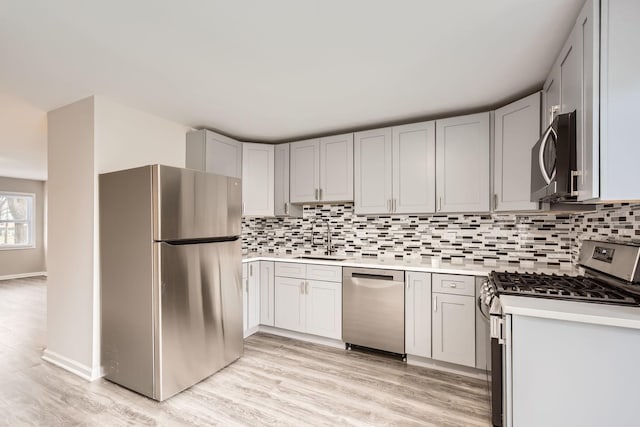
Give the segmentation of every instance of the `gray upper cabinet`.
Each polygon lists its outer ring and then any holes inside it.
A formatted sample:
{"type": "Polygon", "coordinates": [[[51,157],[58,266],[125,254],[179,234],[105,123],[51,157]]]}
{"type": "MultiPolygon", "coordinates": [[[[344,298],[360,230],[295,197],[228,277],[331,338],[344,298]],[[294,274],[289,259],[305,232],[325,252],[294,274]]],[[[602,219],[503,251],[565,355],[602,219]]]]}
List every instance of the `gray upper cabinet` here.
{"type": "Polygon", "coordinates": [[[248,216],[274,216],[274,146],[267,144],[244,143],[243,148],[243,166],[242,181],[243,215],[248,216]]]}
{"type": "Polygon", "coordinates": [[[349,201],[353,201],[353,134],[346,134],[315,139],[290,143],[290,203],[311,203],[349,201]]]}
{"type": "Polygon", "coordinates": [[[359,214],[391,213],[392,185],[392,128],[385,128],[355,133],[354,138],[354,186],[355,190],[354,201],[355,212],[359,214]]]}
{"type": "Polygon", "coordinates": [[[435,206],[435,122],[431,121],[356,133],[354,145],[355,159],[355,212],[363,214],[402,213],[425,213],[434,212],[435,206]]]}
{"type": "Polygon", "coordinates": [[[495,137],[494,154],[494,211],[536,210],[539,204],[530,202],[531,186],[531,150],[539,138],[540,130],[540,93],[536,93],[495,111],[494,120],[495,137]]]}
{"type": "Polygon", "coordinates": [[[204,130],[191,131],[186,134],[186,167],[192,169],[238,178],[242,178],[242,143],[227,137],[208,130],[204,130]]]}
{"type": "MultiPolygon", "coordinates": [[[[600,200],[640,200],[640,169],[637,164],[640,157],[640,144],[638,140],[638,107],[640,103],[640,54],[640,26],[637,21],[640,14],[640,1],[624,1],[602,0],[601,22],[600,81],[600,160],[600,200]]],[[[581,14],[587,16],[593,9],[597,10],[598,1],[589,0],[585,6],[591,8],[581,14]]],[[[585,48],[597,58],[595,49],[588,49],[585,41],[585,48]]],[[[598,23],[597,14],[592,21],[595,28],[598,23]]],[[[596,145],[592,153],[595,160],[598,151],[596,145]]],[[[595,184],[597,178],[594,173],[592,177],[595,184]]],[[[594,125],[594,135],[598,135],[597,130],[594,125]]],[[[594,116],[598,111],[594,108],[594,116]]],[[[598,70],[594,67],[594,74],[598,70]]],[[[594,94],[598,93],[594,87],[594,94]]]]}
{"type": "Polygon", "coordinates": [[[576,112],[576,156],[575,187],[580,201],[597,199],[600,191],[599,161],[599,113],[600,109],[598,95],[600,66],[599,37],[600,33],[599,22],[599,1],[587,0],[545,83],[543,91],[543,109],[542,113],[543,127],[547,126],[558,113],[576,112]]]}
{"type": "Polygon", "coordinates": [[[392,132],[393,186],[392,209],[393,213],[426,213],[435,212],[435,122],[431,121],[393,127],[392,132]]]}
{"type": "Polygon", "coordinates": [[[436,178],[437,212],[484,212],[490,210],[490,130],[489,125],[490,113],[482,113],[451,118],[436,121],[436,178]]]}
{"type": "Polygon", "coordinates": [[[319,142],[320,152],[320,178],[319,197],[320,201],[328,202],[353,201],[353,133],[321,138],[319,142]]]}
{"type": "Polygon", "coordinates": [[[319,178],[320,156],[319,138],[310,140],[300,141],[290,144],[290,201],[293,203],[318,202],[319,178]]]}
{"type": "Polygon", "coordinates": [[[302,216],[302,207],[298,205],[292,205],[290,201],[290,144],[280,144],[275,146],[274,163],[274,178],[275,182],[274,193],[274,212],[276,216],[288,216],[297,217],[302,216]]]}

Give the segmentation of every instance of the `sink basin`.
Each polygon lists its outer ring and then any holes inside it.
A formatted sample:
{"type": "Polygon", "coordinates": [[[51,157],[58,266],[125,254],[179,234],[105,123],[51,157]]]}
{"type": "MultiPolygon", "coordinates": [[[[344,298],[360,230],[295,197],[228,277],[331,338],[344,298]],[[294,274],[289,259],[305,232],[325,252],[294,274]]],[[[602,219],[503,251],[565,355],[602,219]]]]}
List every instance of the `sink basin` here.
{"type": "Polygon", "coordinates": [[[294,258],[298,259],[319,260],[344,261],[348,258],[345,257],[326,255],[301,255],[294,258]]]}

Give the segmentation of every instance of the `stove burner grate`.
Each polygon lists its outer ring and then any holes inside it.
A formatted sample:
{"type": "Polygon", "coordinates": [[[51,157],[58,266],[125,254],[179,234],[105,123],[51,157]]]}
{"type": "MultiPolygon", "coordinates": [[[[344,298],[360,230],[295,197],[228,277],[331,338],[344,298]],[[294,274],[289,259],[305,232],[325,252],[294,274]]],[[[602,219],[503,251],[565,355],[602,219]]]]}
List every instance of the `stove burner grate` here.
{"type": "Polygon", "coordinates": [[[640,296],[635,296],[600,279],[581,276],[553,275],[529,273],[519,273],[491,272],[490,278],[495,287],[498,294],[528,296],[603,303],[629,305],[640,305],[640,296]]]}

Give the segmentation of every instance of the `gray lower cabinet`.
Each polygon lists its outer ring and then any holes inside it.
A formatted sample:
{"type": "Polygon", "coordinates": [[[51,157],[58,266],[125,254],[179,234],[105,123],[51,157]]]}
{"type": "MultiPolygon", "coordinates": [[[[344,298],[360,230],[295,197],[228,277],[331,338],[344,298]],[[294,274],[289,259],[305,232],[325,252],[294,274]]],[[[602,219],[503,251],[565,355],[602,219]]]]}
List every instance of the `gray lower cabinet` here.
{"type": "Polygon", "coordinates": [[[245,290],[247,303],[246,320],[246,326],[245,330],[251,330],[258,327],[260,320],[260,261],[252,261],[247,264],[248,271],[246,284],[245,285],[245,290]]]}
{"type": "Polygon", "coordinates": [[[415,272],[408,271],[405,275],[405,350],[406,354],[428,358],[432,357],[431,356],[431,273],[415,272]]]}
{"type": "Polygon", "coordinates": [[[261,325],[274,326],[275,318],[274,308],[275,304],[275,286],[274,265],[274,261],[260,261],[260,302],[259,311],[260,323],[261,325]]]}
{"type": "Polygon", "coordinates": [[[278,328],[335,339],[341,339],[342,329],[342,267],[325,265],[278,262],[275,265],[275,275],[274,293],[275,307],[274,326],[278,328]]]}
{"type": "MultiPolygon", "coordinates": [[[[432,293],[432,354],[434,359],[472,367],[476,367],[476,348],[475,341],[476,337],[475,324],[476,313],[475,308],[475,290],[472,286],[470,294],[448,293],[432,293]]],[[[455,277],[466,277],[464,276],[442,275],[434,274],[434,288],[438,278],[455,277]]],[[[469,277],[473,281],[473,277],[469,277]]]]}

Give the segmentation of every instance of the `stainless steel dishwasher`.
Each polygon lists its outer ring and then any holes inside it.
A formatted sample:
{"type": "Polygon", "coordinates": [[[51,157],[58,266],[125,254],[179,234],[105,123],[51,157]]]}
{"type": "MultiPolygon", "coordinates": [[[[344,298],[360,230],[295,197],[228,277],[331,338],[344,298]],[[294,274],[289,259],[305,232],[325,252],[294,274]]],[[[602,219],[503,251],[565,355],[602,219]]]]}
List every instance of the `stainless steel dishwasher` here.
{"type": "Polygon", "coordinates": [[[343,270],[343,323],[342,338],[348,350],[354,345],[400,354],[405,357],[404,292],[404,271],[362,268],[345,268],[343,270]]]}

